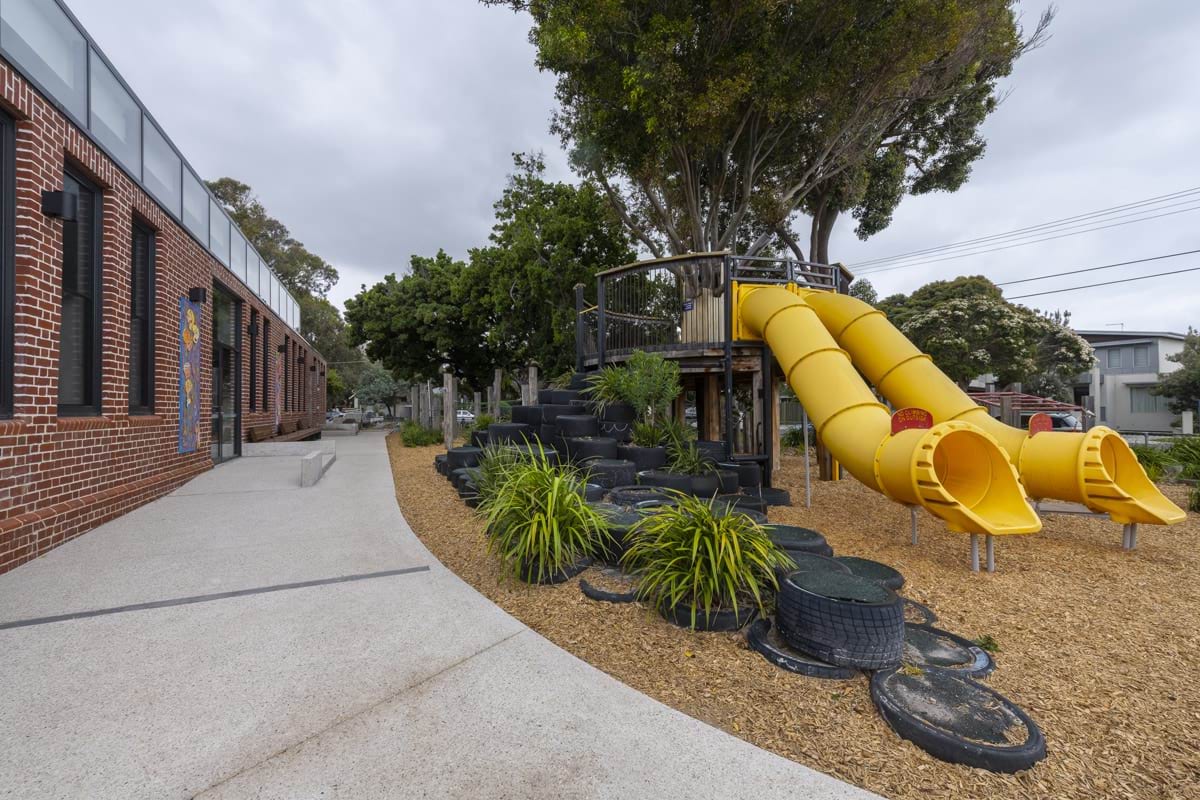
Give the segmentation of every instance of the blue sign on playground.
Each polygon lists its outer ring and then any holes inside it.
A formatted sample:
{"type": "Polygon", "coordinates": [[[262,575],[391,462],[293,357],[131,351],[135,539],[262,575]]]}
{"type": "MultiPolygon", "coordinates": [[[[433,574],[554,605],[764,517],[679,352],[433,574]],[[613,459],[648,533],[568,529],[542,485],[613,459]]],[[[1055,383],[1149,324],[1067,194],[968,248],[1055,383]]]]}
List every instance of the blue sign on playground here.
{"type": "Polygon", "coordinates": [[[694,310],[694,300],[685,300],[683,303],[682,310],[686,312],[694,310]]]}

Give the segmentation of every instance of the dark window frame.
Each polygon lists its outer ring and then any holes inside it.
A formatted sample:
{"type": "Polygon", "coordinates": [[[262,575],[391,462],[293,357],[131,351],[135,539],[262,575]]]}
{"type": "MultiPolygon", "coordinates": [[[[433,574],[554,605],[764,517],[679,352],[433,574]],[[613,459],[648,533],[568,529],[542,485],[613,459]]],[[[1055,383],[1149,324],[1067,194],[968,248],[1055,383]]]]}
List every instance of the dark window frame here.
{"type": "Polygon", "coordinates": [[[285,335],[284,340],[283,385],[283,396],[281,406],[281,412],[291,412],[291,388],[290,383],[291,375],[290,362],[292,350],[291,340],[289,336],[285,335]]]}
{"type": "Polygon", "coordinates": [[[249,348],[248,360],[249,364],[249,412],[258,412],[258,399],[257,394],[258,384],[257,380],[258,368],[257,352],[259,335],[259,313],[252,305],[250,309],[249,348]]]}
{"type": "Polygon", "coordinates": [[[0,111],[0,419],[12,418],[14,411],[15,355],[14,348],[15,302],[15,121],[7,114],[0,111]]]}
{"type": "MultiPolygon", "coordinates": [[[[92,310],[93,314],[91,336],[91,382],[92,402],[83,404],[65,404],[61,402],[61,368],[59,375],[59,401],[57,409],[58,416],[101,416],[103,407],[102,387],[103,363],[102,359],[103,325],[103,215],[104,194],[100,187],[79,168],[68,160],[64,167],[64,174],[93,194],[92,267],[92,310]]],[[[62,306],[62,293],[65,288],[65,278],[60,278],[60,314],[62,306]]],[[[61,367],[62,327],[60,319],[59,334],[60,362],[61,367]]],[[[60,262],[65,270],[65,238],[60,262]]]]}
{"type": "Polygon", "coordinates": [[[262,392],[262,409],[264,413],[271,411],[271,388],[273,384],[273,377],[271,369],[270,322],[264,314],[262,340],[262,367],[263,371],[262,392]]]}
{"type": "MultiPolygon", "coordinates": [[[[147,237],[147,317],[144,321],[144,332],[145,374],[142,379],[144,396],[137,403],[131,392],[129,398],[129,411],[131,415],[151,415],[155,413],[156,394],[155,389],[156,361],[155,335],[157,319],[156,310],[157,297],[156,293],[157,233],[153,226],[139,218],[135,217],[132,224],[132,236],[143,235],[147,237]]],[[[132,262],[133,255],[131,252],[130,299],[130,329],[131,341],[134,334],[133,320],[134,284],[136,277],[136,266],[132,262]]],[[[132,383],[133,364],[130,363],[130,379],[132,383]]],[[[132,343],[130,349],[132,357],[132,343]]]]}

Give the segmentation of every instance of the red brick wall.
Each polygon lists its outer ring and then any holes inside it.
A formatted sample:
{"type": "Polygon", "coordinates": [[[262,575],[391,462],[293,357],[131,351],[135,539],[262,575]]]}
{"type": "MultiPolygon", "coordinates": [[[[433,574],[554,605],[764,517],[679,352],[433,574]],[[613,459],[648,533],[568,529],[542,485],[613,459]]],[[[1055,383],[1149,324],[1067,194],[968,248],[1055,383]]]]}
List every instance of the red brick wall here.
{"type": "Polygon", "coordinates": [[[261,335],[254,360],[246,330],[252,307],[271,324],[270,352],[274,355],[287,334],[293,341],[289,373],[297,380],[310,380],[309,412],[291,394],[281,416],[317,424],[324,418],[324,364],[257,297],[176,222],[12,68],[0,58],[0,103],[16,120],[15,359],[13,420],[0,420],[0,574],[92,528],[165,493],[210,467],[212,288],[215,279],[242,300],[242,430],[274,422],[274,410],[250,413],[250,369],[258,369],[259,401],[263,379],[261,335]],[[63,189],[63,168],[68,159],[102,189],[102,282],[103,326],[101,414],[96,417],[57,417],[57,377],[62,225],[41,213],[42,191],[63,189]],[[155,414],[149,417],[128,415],[129,301],[131,228],[135,215],[155,228],[155,414]],[[202,308],[201,434],[197,453],[178,454],[178,303],[191,287],[207,287],[210,299],[202,308]],[[309,359],[302,372],[295,359],[302,350],[309,359]],[[318,372],[307,369],[315,360],[318,372]]]}

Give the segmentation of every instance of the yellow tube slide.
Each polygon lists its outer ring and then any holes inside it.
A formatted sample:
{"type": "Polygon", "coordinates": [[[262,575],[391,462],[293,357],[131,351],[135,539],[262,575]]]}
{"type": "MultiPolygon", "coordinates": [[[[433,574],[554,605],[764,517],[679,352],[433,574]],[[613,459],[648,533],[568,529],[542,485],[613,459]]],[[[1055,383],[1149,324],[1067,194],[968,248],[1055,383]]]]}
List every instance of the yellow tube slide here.
{"type": "Polygon", "coordinates": [[[928,429],[909,429],[892,435],[890,411],[878,401],[812,309],[798,295],[781,287],[739,284],[736,295],[739,323],[746,335],[766,340],[816,427],[819,436],[838,461],[860,481],[900,503],[921,506],[945,521],[952,531],[991,534],[1035,533],[1042,528],[1004,452],[991,436],[964,422],[945,422],[928,429]]]}
{"type": "Polygon", "coordinates": [[[929,410],[936,422],[965,421],[993,436],[1008,454],[1030,496],[1078,502],[1095,511],[1109,514],[1114,521],[1121,523],[1173,524],[1183,520],[1186,514],[1164,496],[1148,478],[1131,449],[1119,434],[1103,425],[1085,432],[1050,431],[1031,436],[1027,431],[1004,424],[978,405],[892,324],[883,313],[864,302],[846,295],[796,289],[864,376],[896,407],[914,406],[929,410]]]}

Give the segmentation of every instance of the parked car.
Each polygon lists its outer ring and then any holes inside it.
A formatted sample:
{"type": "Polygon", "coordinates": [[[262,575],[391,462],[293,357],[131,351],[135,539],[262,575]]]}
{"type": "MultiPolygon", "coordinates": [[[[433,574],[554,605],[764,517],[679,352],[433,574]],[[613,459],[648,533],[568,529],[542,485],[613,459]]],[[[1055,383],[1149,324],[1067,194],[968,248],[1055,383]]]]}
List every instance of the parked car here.
{"type": "Polygon", "coordinates": [[[1083,431],[1083,425],[1079,418],[1073,413],[1062,411],[1053,411],[1049,412],[1025,412],[1021,414],[1022,427],[1027,428],[1030,420],[1035,413],[1044,413],[1051,418],[1053,430],[1062,430],[1083,431]]]}
{"type": "Polygon", "coordinates": [[[458,409],[456,415],[456,419],[459,424],[473,424],[476,418],[473,412],[467,409],[458,409]]]}

